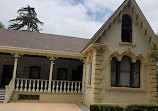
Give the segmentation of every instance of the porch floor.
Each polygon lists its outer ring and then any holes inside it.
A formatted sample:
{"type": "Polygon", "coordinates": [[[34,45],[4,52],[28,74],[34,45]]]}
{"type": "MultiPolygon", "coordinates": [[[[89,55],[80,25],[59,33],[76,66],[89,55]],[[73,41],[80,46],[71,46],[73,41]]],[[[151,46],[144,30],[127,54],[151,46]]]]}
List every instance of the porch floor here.
{"type": "Polygon", "coordinates": [[[82,111],[76,104],[62,103],[11,103],[3,104],[5,103],[0,103],[0,111],[82,111]]]}

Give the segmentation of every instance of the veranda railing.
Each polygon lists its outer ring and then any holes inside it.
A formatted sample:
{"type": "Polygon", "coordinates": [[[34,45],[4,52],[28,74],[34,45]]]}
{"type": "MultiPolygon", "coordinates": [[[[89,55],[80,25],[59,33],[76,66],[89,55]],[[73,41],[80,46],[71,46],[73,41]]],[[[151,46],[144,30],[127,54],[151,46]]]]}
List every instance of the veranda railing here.
{"type": "MultiPolygon", "coordinates": [[[[48,92],[48,88],[49,81],[48,80],[32,79],[28,79],[16,78],[15,81],[15,91],[31,92],[48,92]]],[[[49,92],[54,93],[81,93],[82,91],[82,85],[81,81],[68,81],[56,80],[52,80],[51,83],[51,90],[49,92]]]]}

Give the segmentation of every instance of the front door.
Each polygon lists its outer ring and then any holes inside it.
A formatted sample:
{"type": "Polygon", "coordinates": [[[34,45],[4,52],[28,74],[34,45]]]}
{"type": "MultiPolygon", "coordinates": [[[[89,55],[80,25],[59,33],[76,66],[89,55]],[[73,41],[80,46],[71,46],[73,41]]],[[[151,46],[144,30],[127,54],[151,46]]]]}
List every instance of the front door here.
{"type": "Polygon", "coordinates": [[[3,70],[1,82],[1,87],[5,87],[6,84],[7,86],[10,82],[13,76],[13,70],[14,66],[12,65],[4,65],[3,68],[3,70]]]}

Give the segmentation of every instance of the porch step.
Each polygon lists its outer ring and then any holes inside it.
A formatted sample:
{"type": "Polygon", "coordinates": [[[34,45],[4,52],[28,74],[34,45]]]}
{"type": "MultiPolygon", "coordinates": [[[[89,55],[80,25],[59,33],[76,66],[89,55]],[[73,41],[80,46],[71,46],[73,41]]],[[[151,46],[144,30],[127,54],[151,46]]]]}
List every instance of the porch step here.
{"type": "Polygon", "coordinates": [[[0,89],[0,102],[3,102],[5,99],[6,90],[4,89],[0,89]]]}
{"type": "Polygon", "coordinates": [[[0,96],[2,94],[6,94],[6,92],[4,91],[2,92],[0,92],[0,96]]]}
{"type": "Polygon", "coordinates": [[[0,94],[2,92],[6,92],[6,90],[4,89],[0,89],[0,94]]]}

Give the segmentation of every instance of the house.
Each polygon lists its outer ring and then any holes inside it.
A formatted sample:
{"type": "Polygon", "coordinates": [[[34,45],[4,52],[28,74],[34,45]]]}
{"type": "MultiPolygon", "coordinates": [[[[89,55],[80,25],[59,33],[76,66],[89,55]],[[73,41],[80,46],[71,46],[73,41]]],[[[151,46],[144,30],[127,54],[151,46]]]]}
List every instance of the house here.
{"type": "Polygon", "coordinates": [[[4,102],[23,100],[28,100],[44,102],[82,102],[87,105],[94,104],[156,104],[157,97],[156,94],[156,58],[158,55],[158,39],[140,9],[135,0],[125,0],[123,3],[95,34],[90,40],[86,39],[56,35],[10,30],[0,29],[0,87],[2,88],[6,88],[6,93],[1,89],[0,91],[5,95],[4,102]]]}

